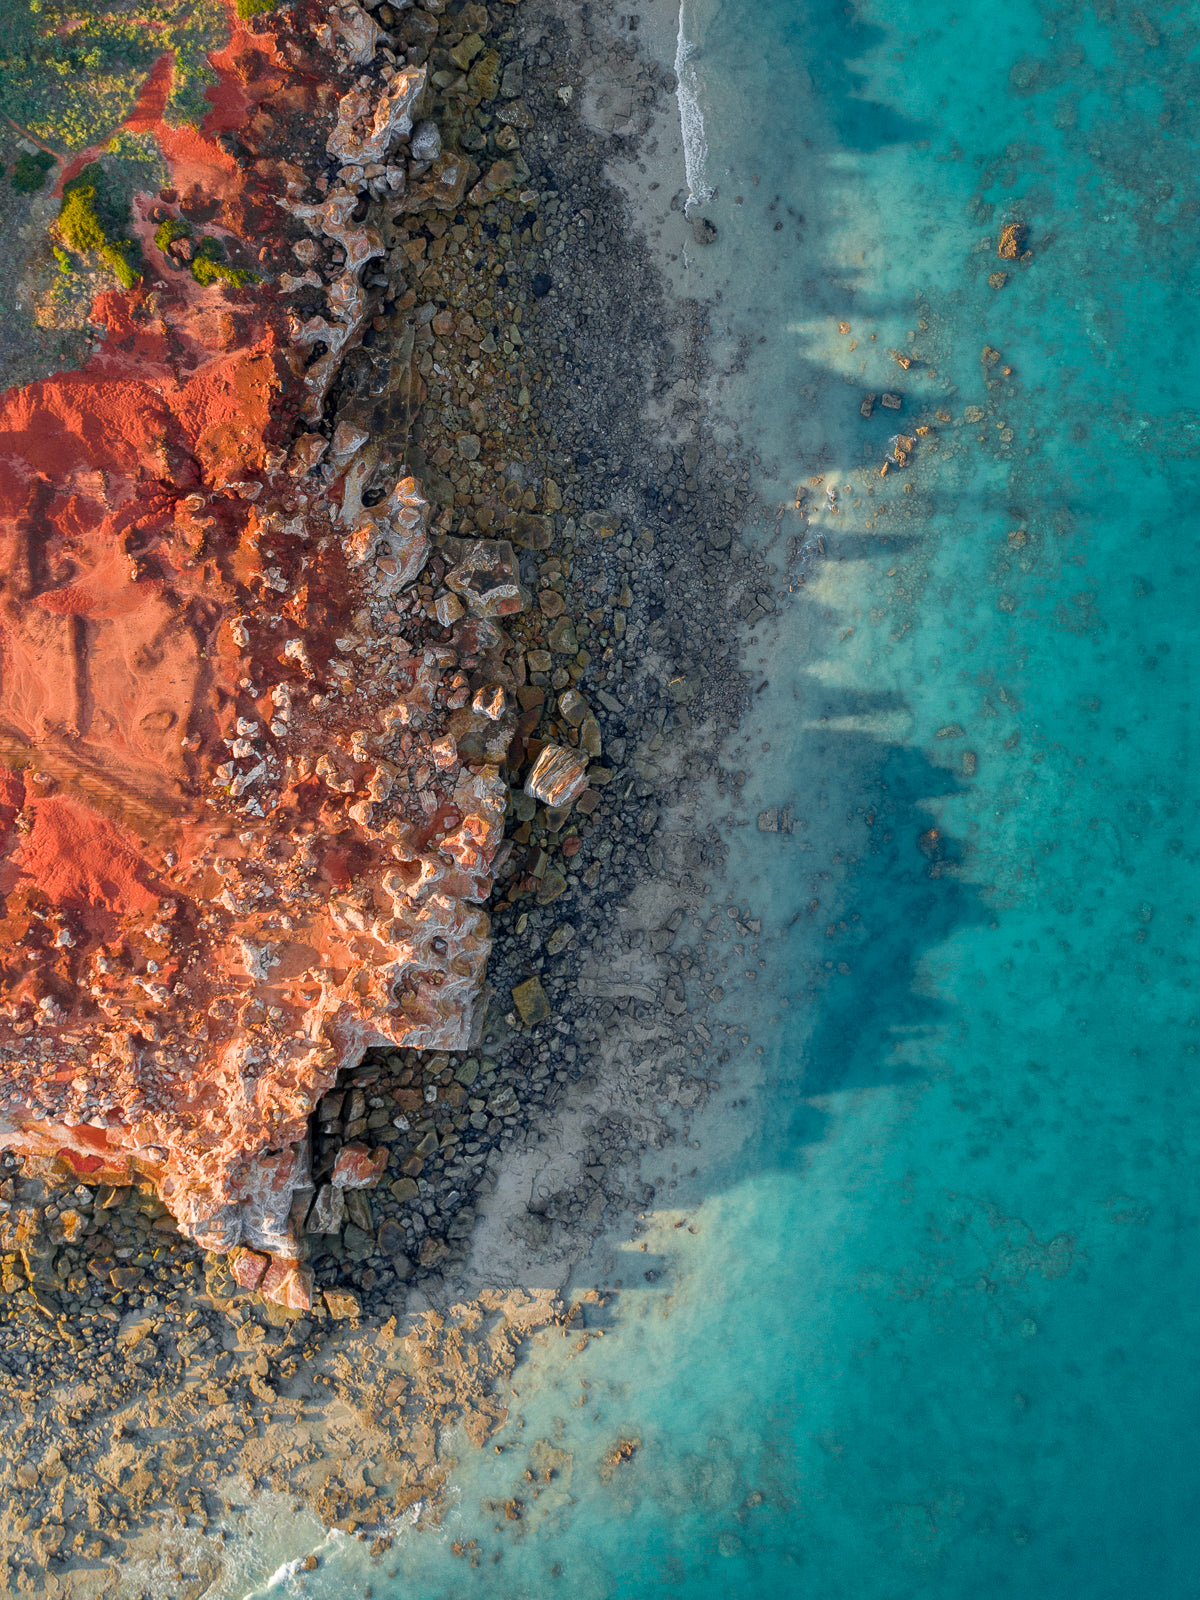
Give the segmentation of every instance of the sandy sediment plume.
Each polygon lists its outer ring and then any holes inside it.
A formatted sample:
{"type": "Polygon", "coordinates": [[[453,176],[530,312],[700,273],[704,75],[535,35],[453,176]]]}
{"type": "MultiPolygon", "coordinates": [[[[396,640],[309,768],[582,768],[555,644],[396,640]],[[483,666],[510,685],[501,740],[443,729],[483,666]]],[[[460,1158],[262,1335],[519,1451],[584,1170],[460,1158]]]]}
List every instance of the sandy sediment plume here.
{"type": "MultiPolygon", "coordinates": [[[[239,1278],[297,1309],[311,1298],[300,1229],[313,1194],[307,1119],[340,1070],[374,1043],[451,1050],[471,1042],[490,940],[486,913],[508,790],[499,773],[516,722],[514,695],[525,670],[501,623],[525,603],[509,543],[458,539],[430,547],[431,513],[419,483],[374,441],[375,402],[343,370],[394,285],[371,274],[385,247],[375,213],[457,202],[480,169],[443,153],[433,124],[419,130],[433,154],[416,162],[409,153],[428,71],[398,58],[369,14],[354,6],[301,19],[325,49],[309,55],[279,30],[236,25],[202,129],[167,129],[147,92],[136,115],[159,139],[172,183],[134,203],[146,268],[134,289],[105,292],[92,311],[107,336],[87,366],[8,393],[0,402],[0,889],[6,958],[0,971],[0,1142],[51,1159],[93,1182],[152,1181],[184,1232],[210,1251],[245,1246],[239,1278]]],[[[385,1153],[360,1144],[343,1150],[334,1180],[340,1190],[375,1182],[385,1153]]],[[[423,381],[414,369],[393,400],[412,409],[423,381]]]]}

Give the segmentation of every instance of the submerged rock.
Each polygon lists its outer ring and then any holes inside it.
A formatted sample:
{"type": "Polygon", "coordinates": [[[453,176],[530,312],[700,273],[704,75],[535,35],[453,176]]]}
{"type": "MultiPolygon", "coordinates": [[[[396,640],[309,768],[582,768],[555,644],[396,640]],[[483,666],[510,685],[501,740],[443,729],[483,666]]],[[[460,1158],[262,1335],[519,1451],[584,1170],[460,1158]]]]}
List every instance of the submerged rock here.
{"type": "Polygon", "coordinates": [[[513,987],[512,995],[514,1004],[525,1026],[533,1026],[549,1017],[551,1013],[549,1001],[539,980],[535,977],[513,987]]]}
{"type": "Polygon", "coordinates": [[[1003,226],[997,248],[997,255],[1005,259],[1019,259],[1024,252],[1028,233],[1026,225],[1017,220],[1003,226]]]}

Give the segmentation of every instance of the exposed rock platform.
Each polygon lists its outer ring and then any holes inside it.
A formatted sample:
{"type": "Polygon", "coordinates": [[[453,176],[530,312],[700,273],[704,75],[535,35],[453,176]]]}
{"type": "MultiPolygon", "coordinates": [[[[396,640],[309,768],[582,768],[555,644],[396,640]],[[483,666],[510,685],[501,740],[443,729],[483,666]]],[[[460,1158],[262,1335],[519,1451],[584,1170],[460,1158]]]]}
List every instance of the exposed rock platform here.
{"type": "MultiPolygon", "coordinates": [[[[512,695],[524,670],[498,620],[523,606],[522,590],[462,539],[449,557],[430,546],[430,512],[419,483],[373,443],[370,427],[334,394],[345,354],[360,344],[385,295],[366,277],[385,248],[371,209],[406,186],[405,146],[427,81],[424,66],[397,66],[376,24],[350,7],[351,36],[328,40],[341,63],[285,55],[271,28],[236,26],[202,130],[161,129],[171,186],[133,202],[146,268],[133,290],[107,290],[92,310],[106,337],[82,370],[57,374],[0,398],[0,930],[0,1144],[59,1160],[93,1183],[152,1180],[183,1231],[211,1251],[245,1245],[272,1258],[255,1269],[266,1296],[302,1308],[310,1296],[299,1229],[312,1196],[308,1118],[338,1072],[373,1044],[463,1049],[472,1039],[490,942],[485,902],[502,838],[507,787],[499,773],[516,721],[512,695]],[[287,249],[308,275],[234,268],[206,283],[182,270],[173,235],[206,224],[222,255],[276,268],[287,249]],[[361,72],[340,97],[329,79],[335,63],[361,72]]],[[[370,1154],[342,1185],[372,1182],[370,1154]]]]}

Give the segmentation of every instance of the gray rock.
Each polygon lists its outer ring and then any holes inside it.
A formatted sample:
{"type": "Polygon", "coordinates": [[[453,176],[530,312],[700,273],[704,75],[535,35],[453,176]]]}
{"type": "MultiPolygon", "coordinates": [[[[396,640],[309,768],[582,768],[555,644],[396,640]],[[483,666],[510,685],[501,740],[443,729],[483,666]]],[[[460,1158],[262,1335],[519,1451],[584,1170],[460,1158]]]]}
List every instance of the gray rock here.
{"type": "Polygon", "coordinates": [[[308,1216],[306,1227],[308,1232],[316,1234],[336,1234],[340,1232],[345,1212],[345,1190],[327,1183],[318,1192],[308,1216]]]}
{"type": "Polygon", "coordinates": [[[435,161],[441,152],[442,144],[440,132],[435,122],[428,118],[419,122],[414,129],[410,143],[410,151],[413,161],[435,161]]]}
{"type": "Polygon", "coordinates": [[[708,218],[698,217],[692,220],[692,230],[695,241],[698,245],[705,246],[709,245],[717,239],[718,229],[708,218]]]}

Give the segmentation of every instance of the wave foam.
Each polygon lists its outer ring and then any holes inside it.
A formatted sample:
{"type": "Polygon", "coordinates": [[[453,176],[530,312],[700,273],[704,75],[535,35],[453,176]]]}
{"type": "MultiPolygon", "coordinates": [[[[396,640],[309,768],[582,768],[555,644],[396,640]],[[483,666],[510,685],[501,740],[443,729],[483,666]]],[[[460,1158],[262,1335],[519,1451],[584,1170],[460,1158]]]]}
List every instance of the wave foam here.
{"type": "Polygon", "coordinates": [[[685,30],[685,3],[681,0],[676,54],[674,68],[677,82],[676,95],[679,110],[688,194],[685,211],[711,197],[714,191],[704,180],[708,151],[703,114],[700,107],[698,74],[691,60],[697,47],[687,38],[685,30]]]}

